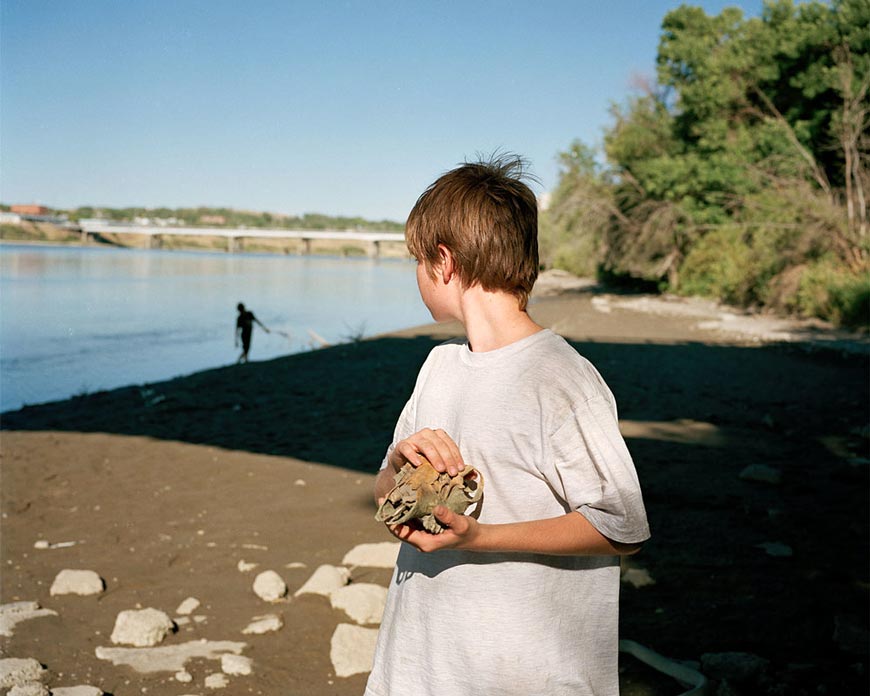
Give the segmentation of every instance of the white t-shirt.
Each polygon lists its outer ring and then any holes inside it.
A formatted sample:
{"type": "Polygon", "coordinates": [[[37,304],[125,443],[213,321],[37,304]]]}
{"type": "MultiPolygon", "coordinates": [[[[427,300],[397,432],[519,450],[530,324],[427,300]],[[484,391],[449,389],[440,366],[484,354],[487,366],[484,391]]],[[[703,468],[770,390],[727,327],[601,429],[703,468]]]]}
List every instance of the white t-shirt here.
{"type": "MultiPolygon", "coordinates": [[[[617,658],[619,557],[557,556],[510,553],[482,553],[448,550],[425,554],[403,543],[389,592],[366,696],[444,696],[565,695],[616,696],[618,692],[617,658]]],[[[503,523],[550,518],[575,510],[584,515],[604,536],[623,543],[642,542],[650,536],[635,468],[618,428],[614,397],[595,368],[560,337],[546,329],[505,347],[485,353],[473,353],[465,342],[450,342],[434,348],[422,367],[413,393],[398,421],[392,445],[423,428],[441,428],[456,441],[465,461],[481,470],[485,483],[478,519],[482,523],[503,523]]]]}

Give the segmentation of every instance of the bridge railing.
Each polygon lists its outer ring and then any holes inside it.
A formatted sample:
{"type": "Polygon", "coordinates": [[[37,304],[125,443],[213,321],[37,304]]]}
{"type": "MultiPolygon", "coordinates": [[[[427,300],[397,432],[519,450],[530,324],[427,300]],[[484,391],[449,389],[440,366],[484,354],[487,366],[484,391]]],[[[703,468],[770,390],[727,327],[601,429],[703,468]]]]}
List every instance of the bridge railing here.
{"type": "Polygon", "coordinates": [[[301,230],[252,228],[201,227],[164,227],[140,225],[112,224],[90,221],[82,221],[80,226],[83,243],[87,243],[89,236],[97,234],[124,234],[146,236],[153,238],[151,246],[159,246],[159,239],[166,236],[198,236],[221,237],[228,239],[227,250],[232,252],[242,249],[242,240],[251,238],[296,239],[303,241],[306,253],[311,253],[311,241],[320,240],[349,241],[365,242],[369,244],[371,255],[378,256],[380,252],[380,243],[385,242],[404,243],[404,233],[373,230],[345,230],[335,229],[301,230]]]}

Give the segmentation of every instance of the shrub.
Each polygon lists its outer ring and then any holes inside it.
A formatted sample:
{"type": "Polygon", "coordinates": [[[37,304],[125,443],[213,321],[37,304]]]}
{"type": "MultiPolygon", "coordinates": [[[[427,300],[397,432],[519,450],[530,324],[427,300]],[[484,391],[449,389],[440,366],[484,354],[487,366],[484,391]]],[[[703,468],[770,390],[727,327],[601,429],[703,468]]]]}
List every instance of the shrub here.
{"type": "Polygon", "coordinates": [[[835,323],[853,328],[870,329],[870,268],[858,273],[849,272],[840,264],[830,258],[825,258],[808,265],[801,277],[794,303],[796,309],[804,316],[818,317],[835,323]]]}

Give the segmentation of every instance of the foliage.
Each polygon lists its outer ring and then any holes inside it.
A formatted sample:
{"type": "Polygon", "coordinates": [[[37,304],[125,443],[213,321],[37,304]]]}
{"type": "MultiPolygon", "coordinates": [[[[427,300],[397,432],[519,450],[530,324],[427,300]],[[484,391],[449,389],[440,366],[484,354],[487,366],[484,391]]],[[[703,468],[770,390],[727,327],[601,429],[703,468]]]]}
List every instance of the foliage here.
{"type": "Polygon", "coordinates": [[[713,296],[738,304],[769,306],[846,321],[845,295],[859,297],[858,288],[869,272],[867,198],[870,192],[867,158],[870,147],[870,4],[863,0],[814,1],[796,5],[790,0],[768,0],[760,17],[745,19],[739,9],[729,8],[711,17],[700,8],[683,5],[664,16],[657,58],[657,81],[612,109],[612,122],[603,139],[603,163],[597,165],[588,146],[575,142],[561,157],[561,178],[542,220],[542,253],[545,263],[576,271],[635,276],[672,291],[713,296]],[[798,290],[832,282],[824,302],[817,290],[798,290]],[[805,269],[806,280],[796,283],[796,268],[805,269]]]}
{"type": "MultiPolygon", "coordinates": [[[[170,224],[189,226],[214,226],[316,230],[329,229],[352,230],[404,231],[404,223],[388,220],[371,221],[360,217],[330,216],[317,213],[307,213],[300,216],[295,216],[264,212],[246,211],[229,208],[198,207],[173,209],[164,207],[156,208],[137,207],[119,208],[92,206],[83,206],[69,210],[50,210],[51,214],[67,214],[72,221],[78,221],[82,219],[100,217],[111,221],[132,222],[138,217],[170,224]],[[224,219],[221,223],[210,222],[208,218],[224,219]]],[[[0,205],[1,210],[9,207],[0,205]]]]}

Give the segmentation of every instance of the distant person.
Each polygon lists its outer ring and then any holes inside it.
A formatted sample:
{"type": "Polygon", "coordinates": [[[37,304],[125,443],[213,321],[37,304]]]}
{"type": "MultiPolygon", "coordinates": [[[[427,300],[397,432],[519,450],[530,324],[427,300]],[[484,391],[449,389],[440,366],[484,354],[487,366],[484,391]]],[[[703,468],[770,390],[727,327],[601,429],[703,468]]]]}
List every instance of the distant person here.
{"type": "Polygon", "coordinates": [[[239,313],[236,324],[235,345],[238,348],[240,337],[242,345],[242,352],[239,357],[237,363],[248,362],[248,355],[251,343],[254,321],[267,333],[270,333],[269,329],[260,322],[252,312],[246,309],[243,303],[238,303],[237,308],[239,313]]]}
{"type": "Polygon", "coordinates": [[[650,534],[635,467],[618,427],[615,399],[597,370],[558,334],[535,323],[525,310],[538,271],[537,204],[533,192],[521,180],[521,160],[504,158],[487,163],[467,164],[442,176],[420,196],[407,221],[407,246],[417,261],[417,280],[422,299],[436,321],[461,321],[468,337],[435,346],[419,373],[414,391],[401,414],[375,483],[375,499],[380,503],[395,484],[395,475],[403,466],[419,467],[423,455],[437,471],[455,476],[469,463],[483,475],[485,493],[475,516],[456,514],[445,506],[435,506],[434,515],[447,529],[434,535],[413,522],[388,527],[401,542],[365,696],[501,694],[563,696],[617,696],[619,556],[636,552],[650,534]]]}

